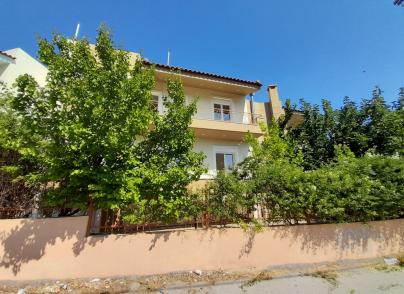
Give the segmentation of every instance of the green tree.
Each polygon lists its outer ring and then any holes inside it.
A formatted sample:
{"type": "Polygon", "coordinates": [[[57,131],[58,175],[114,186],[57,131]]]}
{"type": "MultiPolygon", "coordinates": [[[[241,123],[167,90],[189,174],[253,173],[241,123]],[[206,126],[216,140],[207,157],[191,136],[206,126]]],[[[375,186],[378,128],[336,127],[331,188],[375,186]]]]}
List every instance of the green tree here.
{"type": "Polygon", "coordinates": [[[283,132],[284,133],[289,130],[288,122],[289,122],[293,115],[296,110],[296,105],[292,105],[290,99],[288,99],[285,101],[284,110],[284,115],[280,116],[277,122],[280,128],[283,132]]]}
{"type": "Polygon", "coordinates": [[[333,130],[334,124],[334,114],[328,101],[324,100],[323,103],[323,114],[320,110],[320,106],[316,105],[312,106],[308,103],[302,100],[301,102],[304,115],[304,120],[299,126],[289,131],[287,136],[288,140],[294,144],[297,144],[303,155],[303,166],[307,169],[313,169],[329,162],[333,157],[333,146],[334,140],[333,130]]]}
{"type": "Polygon", "coordinates": [[[277,161],[286,162],[291,162],[301,164],[302,160],[302,155],[300,151],[293,148],[295,147],[283,138],[284,132],[277,122],[273,121],[268,127],[261,123],[260,127],[264,134],[262,139],[258,139],[251,134],[248,134],[245,139],[246,143],[248,143],[250,147],[251,153],[239,166],[239,168],[236,168],[236,172],[239,172],[241,177],[249,177],[255,174],[260,165],[270,163],[277,161]]]}
{"type": "Polygon", "coordinates": [[[205,170],[203,166],[204,154],[191,151],[195,140],[193,132],[189,127],[196,109],[196,103],[186,106],[184,93],[180,81],[169,80],[167,84],[168,96],[164,98],[165,115],[161,116],[155,116],[153,123],[153,130],[135,147],[136,160],[130,161],[130,167],[125,174],[125,183],[121,194],[124,199],[130,195],[130,201],[124,205],[123,210],[126,215],[125,218],[133,222],[160,220],[171,222],[186,216],[188,209],[187,205],[191,203],[187,193],[187,187],[191,182],[196,181],[205,170]]]}
{"type": "Polygon", "coordinates": [[[364,118],[361,112],[357,107],[355,103],[348,98],[350,97],[345,97],[344,100],[343,105],[340,109],[336,111],[335,141],[335,145],[341,145],[348,146],[351,151],[357,156],[363,156],[367,149],[367,138],[364,133],[363,122],[364,118]]]}
{"type": "Polygon", "coordinates": [[[403,132],[404,126],[404,113],[403,108],[404,102],[404,89],[400,90],[399,99],[392,107],[388,106],[383,98],[381,89],[376,86],[371,99],[364,99],[359,107],[346,96],[343,105],[340,109],[334,110],[328,100],[322,100],[322,109],[317,105],[311,105],[307,102],[301,101],[304,117],[303,122],[295,128],[286,129],[287,123],[291,116],[292,108],[287,106],[285,116],[279,122],[282,129],[287,131],[283,135],[296,150],[301,150],[304,158],[303,165],[306,170],[313,170],[336,160],[335,146],[342,145],[347,146],[358,157],[363,156],[370,151],[375,154],[388,155],[403,154],[404,146],[403,132]]]}
{"type": "Polygon", "coordinates": [[[37,185],[30,185],[24,181],[20,176],[23,171],[25,173],[35,168],[35,161],[28,155],[22,158],[19,153],[15,151],[16,146],[16,139],[27,130],[22,129],[19,121],[11,107],[10,108],[13,95],[9,88],[4,84],[0,82],[0,207],[30,208],[35,206],[35,196],[38,192],[37,185]],[[17,168],[14,164],[18,164],[21,168],[17,168]]]}
{"type": "Polygon", "coordinates": [[[24,176],[28,180],[40,183],[48,189],[44,199],[49,204],[82,207],[91,199],[97,207],[118,208],[129,215],[127,219],[135,221],[146,214],[146,206],[151,203],[154,209],[158,208],[163,218],[179,214],[175,211],[182,199],[186,197],[186,186],[202,173],[202,156],[192,151],[194,136],[188,128],[195,110],[195,104],[185,105],[181,84],[178,80],[167,81],[169,98],[165,102],[167,110],[161,117],[151,108],[151,91],[154,86],[154,71],[146,68],[140,57],[133,65],[127,51],[115,49],[108,28],[100,27],[94,48],[85,40],[70,40],[56,34],[51,42],[44,39],[39,40],[39,58],[49,69],[46,86],[41,89],[31,76],[25,75],[17,78],[17,93],[11,102],[22,127],[28,131],[18,137],[14,144],[23,157],[30,155],[38,163],[38,168],[24,176]],[[135,208],[137,216],[132,216],[135,208]]]}
{"type": "Polygon", "coordinates": [[[363,124],[364,130],[364,134],[367,138],[368,148],[374,149],[377,154],[391,155],[395,153],[397,149],[396,139],[397,133],[402,126],[397,125],[393,113],[386,103],[382,95],[382,90],[378,87],[374,88],[372,98],[367,100],[363,100],[361,110],[364,116],[364,120],[363,124]]]}
{"type": "Polygon", "coordinates": [[[403,156],[404,156],[404,87],[402,87],[401,89],[400,87],[399,95],[397,100],[393,105],[393,111],[391,115],[391,120],[395,130],[395,136],[393,136],[393,145],[395,150],[398,155],[403,156]]]}

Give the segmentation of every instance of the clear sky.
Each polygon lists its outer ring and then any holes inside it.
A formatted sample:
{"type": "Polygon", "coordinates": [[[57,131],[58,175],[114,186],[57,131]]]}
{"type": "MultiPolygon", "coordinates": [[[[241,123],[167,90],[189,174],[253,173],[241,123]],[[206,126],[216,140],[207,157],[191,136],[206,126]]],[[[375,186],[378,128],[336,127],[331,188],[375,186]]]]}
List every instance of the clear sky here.
{"type": "Polygon", "coordinates": [[[80,35],[94,40],[97,28],[103,21],[112,29],[116,43],[131,51],[140,51],[153,62],[166,63],[167,50],[171,50],[171,64],[188,68],[253,80],[260,80],[265,86],[255,97],[260,101],[267,100],[265,88],[269,84],[278,84],[281,98],[291,98],[296,104],[301,97],[313,103],[320,103],[322,98],[330,99],[334,106],[340,106],[343,97],[347,95],[356,101],[369,96],[374,86],[379,85],[384,91],[386,100],[390,102],[396,99],[399,87],[404,86],[404,7],[393,6],[393,0],[200,0],[158,0],[72,1],[46,1],[0,0],[2,15],[0,23],[0,50],[20,47],[36,57],[36,35],[49,38],[54,31],[70,36],[74,34],[77,22],[81,24],[80,35]]]}

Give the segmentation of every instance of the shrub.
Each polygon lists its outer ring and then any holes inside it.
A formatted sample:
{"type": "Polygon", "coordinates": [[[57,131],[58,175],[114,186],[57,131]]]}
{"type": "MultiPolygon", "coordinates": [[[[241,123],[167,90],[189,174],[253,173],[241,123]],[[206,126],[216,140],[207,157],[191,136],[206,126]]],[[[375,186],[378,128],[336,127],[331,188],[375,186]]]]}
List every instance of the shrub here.
{"type": "Polygon", "coordinates": [[[218,177],[214,184],[215,188],[211,200],[213,205],[210,213],[220,216],[224,216],[236,219],[239,214],[233,213],[243,207],[249,211],[258,203],[268,212],[266,220],[270,222],[281,222],[291,224],[295,224],[300,221],[325,223],[366,221],[398,218],[404,216],[404,162],[399,158],[391,158],[380,156],[366,156],[362,158],[342,157],[336,162],[312,171],[305,171],[297,165],[286,161],[273,161],[260,164],[250,179],[241,178],[236,174],[245,174],[239,172],[232,175],[218,177]],[[227,198],[228,202],[220,201],[227,198]]]}

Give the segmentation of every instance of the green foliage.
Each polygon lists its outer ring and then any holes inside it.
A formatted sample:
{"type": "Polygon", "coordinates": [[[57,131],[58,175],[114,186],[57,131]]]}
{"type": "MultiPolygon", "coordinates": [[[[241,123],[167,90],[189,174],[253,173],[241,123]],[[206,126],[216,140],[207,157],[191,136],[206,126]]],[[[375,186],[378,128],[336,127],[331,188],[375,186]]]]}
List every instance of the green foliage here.
{"type": "Polygon", "coordinates": [[[313,169],[329,162],[333,155],[333,146],[334,140],[332,133],[334,114],[327,101],[323,101],[323,114],[322,114],[318,105],[311,106],[310,104],[302,100],[304,119],[302,123],[296,128],[289,130],[287,137],[291,143],[292,142],[298,145],[303,155],[303,166],[307,169],[313,169]]]}
{"type": "MultiPolygon", "coordinates": [[[[228,195],[236,202],[245,198],[249,199],[248,208],[259,208],[266,211],[266,221],[294,224],[303,221],[308,222],[336,222],[367,221],[402,217],[404,213],[404,162],[402,158],[404,147],[404,89],[400,89],[399,100],[391,107],[387,106],[382,96],[382,90],[376,88],[371,99],[363,101],[359,108],[347,96],[341,109],[334,110],[329,101],[323,100],[321,107],[301,101],[304,121],[296,128],[288,128],[288,122],[292,116],[294,108],[287,100],[284,116],[264,129],[264,138],[259,140],[249,135],[246,140],[251,147],[251,155],[240,164],[232,175],[225,175],[216,181],[217,186],[222,185],[223,189],[218,188],[215,197],[224,197],[228,195]]],[[[220,211],[220,205],[216,210],[220,211]]]]}
{"type": "Polygon", "coordinates": [[[131,221],[142,222],[155,219],[163,220],[167,222],[176,220],[184,216],[189,202],[187,191],[187,186],[192,182],[197,180],[204,171],[203,164],[203,154],[192,151],[195,136],[189,126],[196,109],[195,103],[185,106],[185,94],[179,81],[169,80],[167,85],[168,95],[164,100],[165,115],[155,117],[153,130],[137,145],[135,150],[137,157],[141,164],[132,161],[131,166],[125,174],[125,182],[121,194],[123,198],[133,195],[128,204],[132,204],[132,209],[129,208],[131,221]],[[139,196],[133,192],[135,183],[139,192],[139,196]]]}
{"type": "Polygon", "coordinates": [[[253,176],[261,165],[277,161],[286,162],[290,162],[298,164],[302,164],[302,152],[294,150],[294,145],[286,141],[283,137],[283,131],[277,123],[274,120],[268,127],[262,124],[260,126],[264,134],[262,140],[255,137],[251,134],[247,134],[245,141],[250,145],[251,155],[242,162],[236,170],[241,176],[246,177],[253,176]]]}
{"type": "Polygon", "coordinates": [[[7,149],[8,145],[9,138],[14,136],[12,132],[16,130],[12,127],[17,125],[16,117],[13,114],[10,104],[12,97],[11,93],[4,83],[0,81],[0,149],[7,149]]]}
{"type": "Polygon", "coordinates": [[[395,123],[394,114],[391,109],[387,106],[382,94],[380,88],[376,87],[373,93],[372,99],[364,100],[362,104],[362,112],[364,116],[364,129],[366,136],[368,139],[368,148],[373,148],[377,154],[392,155],[398,151],[398,148],[396,140],[397,133],[403,126],[395,123]]]}
{"type": "MultiPolygon", "coordinates": [[[[376,87],[371,99],[364,99],[359,107],[346,96],[343,105],[340,109],[333,110],[329,101],[323,99],[321,111],[318,105],[313,106],[303,101],[301,102],[304,115],[304,120],[298,127],[290,130],[286,134],[285,138],[303,152],[303,165],[306,170],[313,170],[334,161],[336,156],[334,146],[339,145],[346,145],[358,157],[363,156],[368,152],[389,156],[397,154],[403,154],[404,146],[404,114],[402,105],[404,104],[404,89],[400,90],[399,100],[391,107],[387,105],[383,97],[380,88],[376,87]]],[[[282,126],[286,126],[290,117],[288,109],[292,107],[287,107],[285,115],[278,123],[282,126]]]]}
{"type": "Polygon", "coordinates": [[[119,209],[126,219],[131,221],[178,218],[181,213],[180,209],[187,197],[186,186],[202,174],[202,155],[192,151],[194,136],[189,126],[196,109],[194,103],[186,105],[180,81],[172,79],[167,82],[168,98],[164,102],[166,112],[160,116],[151,109],[151,91],[154,87],[154,71],[146,68],[140,58],[133,64],[128,52],[115,49],[108,28],[100,27],[95,46],[90,46],[87,40],[70,40],[56,34],[51,42],[44,39],[39,40],[39,58],[49,69],[45,88],[40,87],[30,75],[19,76],[16,83],[16,93],[9,102],[20,131],[14,135],[11,120],[6,120],[9,125],[0,133],[0,140],[6,140],[6,145],[19,152],[24,159],[30,158],[35,164],[35,168],[25,173],[25,179],[42,185],[47,188],[44,201],[52,205],[68,205],[72,207],[85,207],[90,198],[96,207],[119,209]]]}
{"type": "MultiPolygon", "coordinates": [[[[233,201],[249,209],[259,207],[266,212],[266,220],[271,223],[278,222],[293,224],[303,221],[308,223],[317,222],[343,222],[366,221],[395,218],[404,216],[404,162],[398,157],[389,157],[380,155],[364,156],[356,159],[355,154],[345,145],[339,145],[335,147],[333,161],[318,168],[306,171],[300,161],[292,158],[290,154],[291,147],[286,140],[281,138],[275,122],[266,132],[262,143],[249,137],[252,147],[252,155],[241,164],[233,174],[220,176],[216,181],[217,186],[214,197],[221,199],[229,195],[233,201]]],[[[218,200],[215,211],[225,210],[230,215],[239,209],[239,206],[221,206],[218,200]]]]}
{"type": "Polygon", "coordinates": [[[368,147],[368,139],[365,134],[364,127],[363,128],[364,117],[361,112],[361,110],[357,108],[356,104],[349,99],[349,97],[345,97],[342,108],[336,112],[336,120],[334,132],[335,139],[335,143],[341,145],[348,146],[351,151],[357,156],[362,156],[366,151],[368,147]]]}
{"type": "Polygon", "coordinates": [[[210,185],[208,194],[205,201],[205,212],[219,220],[224,220],[236,222],[242,221],[244,217],[254,209],[255,199],[246,193],[248,183],[244,181],[238,181],[234,174],[219,173],[215,181],[210,185]]]}

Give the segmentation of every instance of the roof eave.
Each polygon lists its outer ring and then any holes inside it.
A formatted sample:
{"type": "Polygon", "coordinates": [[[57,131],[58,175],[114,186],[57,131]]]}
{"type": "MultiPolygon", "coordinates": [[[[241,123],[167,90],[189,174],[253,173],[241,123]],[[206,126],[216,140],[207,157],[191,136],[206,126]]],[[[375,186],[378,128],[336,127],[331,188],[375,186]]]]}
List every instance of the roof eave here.
{"type": "Polygon", "coordinates": [[[15,57],[12,56],[2,51],[0,51],[0,60],[10,64],[13,63],[14,65],[15,61],[15,57]]]}
{"type": "Polygon", "coordinates": [[[160,64],[152,63],[148,61],[144,61],[145,64],[149,66],[154,66],[158,70],[169,73],[177,73],[182,75],[184,74],[192,76],[207,78],[215,80],[233,84],[241,86],[246,86],[252,89],[259,90],[262,85],[259,81],[250,81],[214,74],[187,69],[184,68],[165,65],[160,64]]]}

